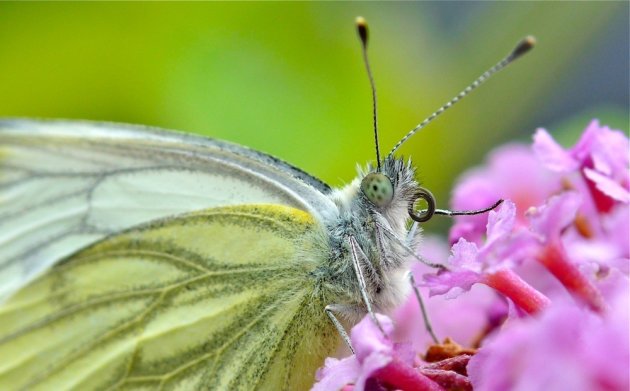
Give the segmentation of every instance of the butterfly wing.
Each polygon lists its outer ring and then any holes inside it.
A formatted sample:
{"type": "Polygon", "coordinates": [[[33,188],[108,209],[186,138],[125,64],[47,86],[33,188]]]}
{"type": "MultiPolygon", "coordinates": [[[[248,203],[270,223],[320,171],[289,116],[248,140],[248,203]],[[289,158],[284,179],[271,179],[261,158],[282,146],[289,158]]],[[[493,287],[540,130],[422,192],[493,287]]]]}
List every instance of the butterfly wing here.
{"type": "Polygon", "coordinates": [[[209,209],[152,222],[106,239],[79,252],[55,266],[9,299],[0,310],[0,389],[164,389],[230,389],[300,390],[310,388],[315,370],[335,346],[338,337],[324,314],[325,299],[319,296],[315,276],[319,265],[317,231],[321,228],[308,213],[289,207],[274,205],[252,205],[209,209]]]}
{"type": "Polygon", "coordinates": [[[293,167],[268,155],[216,140],[147,128],[116,124],[63,121],[0,120],[0,301],[44,271],[58,260],[103,237],[151,220],[210,207],[251,203],[267,203],[291,206],[309,212],[319,221],[326,220],[337,210],[325,194],[330,189],[324,183],[293,167]]]}

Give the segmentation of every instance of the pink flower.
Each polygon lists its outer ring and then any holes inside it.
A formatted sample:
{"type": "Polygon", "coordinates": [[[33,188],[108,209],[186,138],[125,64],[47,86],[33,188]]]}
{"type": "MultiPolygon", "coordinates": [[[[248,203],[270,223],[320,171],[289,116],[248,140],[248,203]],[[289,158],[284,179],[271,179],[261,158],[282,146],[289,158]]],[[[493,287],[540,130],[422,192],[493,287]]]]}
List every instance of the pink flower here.
{"type": "Polygon", "coordinates": [[[630,225],[628,220],[630,196],[629,153],[629,140],[622,132],[599,125],[598,121],[593,120],[574,147],[565,149],[558,145],[545,130],[539,128],[534,137],[533,149],[541,162],[550,170],[561,175],[566,187],[582,194],[582,199],[571,226],[567,226],[567,231],[563,233],[562,240],[569,256],[583,268],[590,268],[592,273],[606,273],[609,268],[616,268],[627,274],[630,255],[630,225]]]}
{"type": "MultiPolygon", "coordinates": [[[[487,285],[479,284],[472,287],[471,291],[465,295],[461,295],[455,300],[447,298],[442,295],[429,296],[429,289],[425,287],[419,287],[422,296],[434,329],[438,331],[437,338],[441,339],[447,336],[461,345],[466,346],[474,346],[485,333],[499,325],[507,314],[507,302],[487,285]],[[464,324],[459,319],[467,319],[464,324]]],[[[420,352],[425,351],[433,342],[429,334],[424,329],[422,316],[419,304],[415,295],[411,294],[405,303],[396,310],[393,316],[396,325],[394,335],[395,341],[410,341],[414,350],[420,352]]],[[[420,254],[424,259],[441,261],[447,259],[449,254],[449,247],[446,240],[433,236],[423,238],[420,248],[420,254]]],[[[424,274],[436,272],[418,261],[412,265],[412,271],[415,277],[415,281],[421,281],[424,274]]]]}
{"type": "Polygon", "coordinates": [[[468,368],[469,375],[475,389],[490,391],[519,390],[557,390],[590,391],[596,390],[625,391],[629,389],[629,365],[628,292],[624,289],[611,304],[614,309],[603,318],[587,310],[578,308],[570,303],[564,303],[552,306],[538,317],[513,320],[504,329],[492,336],[470,361],[468,368]]]}
{"type": "MultiPolygon", "coordinates": [[[[451,207],[455,210],[473,210],[485,208],[500,199],[510,199],[516,204],[516,211],[515,215],[517,224],[526,224],[525,211],[530,207],[542,204],[549,195],[561,190],[562,186],[560,175],[549,170],[539,161],[529,146],[518,144],[510,144],[499,148],[490,154],[485,166],[473,169],[463,175],[453,193],[451,207]]],[[[449,236],[451,243],[455,243],[462,237],[479,244],[486,231],[487,216],[483,215],[461,216],[456,219],[449,236]]]]}
{"type": "Polygon", "coordinates": [[[616,201],[628,204],[630,201],[630,182],[628,178],[629,158],[628,153],[629,147],[628,138],[620,131],[600,126],[598,120],[593,120],[574,147],[567,150],[558,145],[544,129],[539,129],[534,137],[534,150],[545,165],[551,170],[562,173],[579,172],[585,179],[596,205],[601,212],[608,212],[616,201]]]}
{"type": "Polygon", "coordinates": [[[568,290],[584,301],[595,310],[603,311],[606,306],[600,292],[586,275],[580,271],[577,263],[571,260],[565,249],[561,236],[566,227],[575,221],[577,211],[582,201],[580,194],[573,192],[566,192],[562,194],[551,197],[544,206],[532,209],[529,213],[532,224],[532,230],[540,235],[540,240],[543,246],[536,255],[536,259],[542,263],[568,290]]]}
{"type": "Polygon", "coordinates": [[[574,147],[565,149],[556,143],[545,130],[537,130],[533,147],[510,145],[493,152],[487,166],[468,172],[454,192],[453,205],[456,210],[483,208],[502,198],[507,200],[500,207],[486,214],[458,217],[450,233],[451,252],[434,240],[426,240],[420,250],[423,258],[446,265],[448,269],[437,272],[419,264],[412,268],[423,294],[434,329],[439,338],[451,337],[471,348],[450,350],[449,343],[428,347],[430,340],[414,295],[395,312],[396,326],[386,317],[377,315],[385,330],[384,335],[368,316],[352,330],[351,337],[357,355],[339,360],[330,358],[318,373],[315,390],[373,390],[428,389],[468,390],[472,388],[491,391],[521,389],[618,391],[629,389],[629,327],[628,310],[630,291],[630,173],[627,136],[593,121],[574,147]]]}
{"type": "Polygon", "coordinates": [[[454,298],[464,291],[469,291],[473,284],[482,283],[495,289],[508,297],[527,312],[537,312],[549,304],[549,300],[539,292],[534,289],[512,272],[511,268],[528,258],[532,260],[539,248],[537,239],[531,232],[522,227],[515,228],[515,218],[516,208],[514,203],[510,201],[505,201],[498,210],[489,212],[485,243],[480,248],[474,243],[462,238],[452,247],[452,254],[449,258],[447,264],[448,270],[442,271],[436,274],[428,274],[424,276],[424,285],[430,287],[430,295],[447,294],[447,297],[454,298]]]}
{"type": "Polygon", "coordinates": [[[339,360],[332,358],[327,359],[324,367],[319,370],[316,375],[317,383],[313,386],[312,391],[320,391],[339,390],[350,384],[354,385],[353,390],[360,391],[366,389],[366,384],[387,386],[391,389],[414,389],[432,391],[442,391],[444,389],[414,368],[414,353],[408,344],[393,344],[391,337],[394,327],[392,321],[384,315],[375,314],[385,333],[384,335],[368,315],[351,330],[351,341],[355,351],[355,355],[339,360]]]}
{"type": "MultiPolygon", "coordinates": [[[[551,273],[569,291],[595,309],[602,311],[605,307],[599,288],[605,289],[618,274],[627,275],[630,268],[630,228],[628,202],[624,194],[630,181],[628,166],[628,140],[623,133],[599,126],[598,121],[593,121],[573,148],[566,150],[559,146],[544,129],[537,131],[532,149],[515,145],[504,147],[491,155],[488,166],[470,171],[455,190],[453,204],[456,209],[475,208],[500,197],[514,198],[516,206],[514,229],[526,227],[539,238],[539,249],[515,262],[498,253],[502,265],[523,276],[525,281],[553,297],[563,294],[562,287],[550,279],[545,270],[551,273]],[[539,261],[545,269],[536,266],[534,259],[539,261]]],[[[460,240],[453,248],[455,274],[439,276],[431,281],[433,294],[444,293],[450,289],[466,290],[481,277],[472,265],[481,261],[476,267],[488,271],[489,260],[469,242],[481,245],[484,232],[480,228],[486,216],[458,217],[450,235],[452,242],[460,235],[464,235],[465,241],[460,240]],[[472,261],[465,265],[457,257],[472,261]],[[436,284],[440,281],[444,283],[441,287],[436,284]]],[[[505,235],[503,241],[510,244],[505,235]]],[[[520,254],[512,254],[512,260],[520,254]]]]}

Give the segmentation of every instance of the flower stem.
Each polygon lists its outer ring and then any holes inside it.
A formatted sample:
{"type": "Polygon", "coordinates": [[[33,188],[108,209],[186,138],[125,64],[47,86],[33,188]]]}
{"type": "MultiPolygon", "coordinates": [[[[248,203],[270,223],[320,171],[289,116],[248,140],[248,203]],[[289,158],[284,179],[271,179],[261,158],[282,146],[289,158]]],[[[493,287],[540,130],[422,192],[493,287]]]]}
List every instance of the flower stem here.
{"type": "Polygon", "coordinates": [[[536,313],[548,307],[551,303],[549,299],[543,294],[531,286],[512,271],[508,269],[504,269],[494,273],[486,275],[483,282],[501,293],[510,299],[519,307],[530,314],[536,313]]]}
{"type": "Polygon", "coordinates": [[[566,288],[570,292],[582,300],[595,311],[602,313],[606,310],[606,305],[600,292],[590,280],[583,274],[580,271],[576,265],[568,259],[560,241],[552,241],[541,252],[538,259],[566,288]]]}

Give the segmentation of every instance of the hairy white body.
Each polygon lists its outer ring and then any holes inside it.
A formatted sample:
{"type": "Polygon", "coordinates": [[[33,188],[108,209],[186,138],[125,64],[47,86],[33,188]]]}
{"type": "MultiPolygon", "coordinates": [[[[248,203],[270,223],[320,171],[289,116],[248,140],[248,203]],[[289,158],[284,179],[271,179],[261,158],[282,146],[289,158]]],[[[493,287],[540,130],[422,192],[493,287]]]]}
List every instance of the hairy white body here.
{"type": "Polygon", "coordinates": [[[409,220],[408,207],[415,199],[414,195],[418,188],[411,162],[406,163],[401,159],[388,159],[383,164],[382,173],[392,180],[393,194],[391,202],[383,207],[378,207],[371,202],[361,189],[361,184],[365,176],[373,171],[369,166],[366,171],[359,169],[358,177],[343,188],[334,190],[328,195],[337,208],[338,214],[335,218],[324,222],[327,240],[329,245],[330,270],[335,270],[336,276],[329,276],[338,280],[337,284],[348,287],[346,297],[341,297],[341,315],[354,322],[367,313],[367,305],[361,293],[360,280],[353,266],[352,241],[356,243],[359,255],[358,264],[364,277],[367,297],[375,312],[388,312],[401,303],[408,294],[410,285],[407,276],[409,265],[413,257],[409,252],[415,252],[420,238],[420,229],[409,236],[407,226],[409,220]]]}

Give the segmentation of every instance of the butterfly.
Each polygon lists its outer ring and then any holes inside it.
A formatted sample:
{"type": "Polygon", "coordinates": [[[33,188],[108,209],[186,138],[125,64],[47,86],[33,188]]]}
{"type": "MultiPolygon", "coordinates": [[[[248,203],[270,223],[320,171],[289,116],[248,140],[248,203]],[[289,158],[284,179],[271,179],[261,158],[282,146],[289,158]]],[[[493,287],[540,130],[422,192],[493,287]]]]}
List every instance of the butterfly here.
{"type": "MultiPolygon", "coordinates": [[[[324,358],[335,351],[341,336],[349,343],[345,330],[364,315],[387,311],[402,301],[410,289],[406,273],[417,249],[419,232],[414,226],[436,214],[454,213],[436,209],[434,197],[417,183],[413,164],[393,154],[404,141],[494,73],[522,54],[530,43],[520,44],[510,55],[404,137],[384,159],[378,158],[344,188],[333,189],[318,179],[272,156],[227,142],[145,127],[107,123],[49,120],[0,120],[0,389],[247,389],[292,390],[309,389],[324,358]],[[424,199],[428,207],[418,213],[414,203],[424,199]]],[[[370,79],[365,21],[359,20],[358,27],[370,79]]]]}

